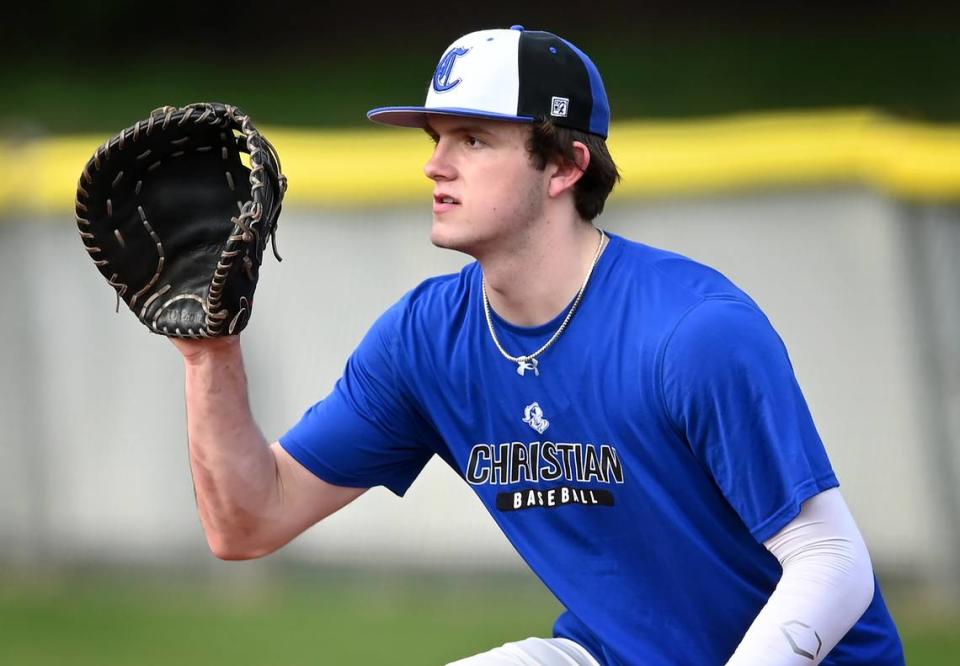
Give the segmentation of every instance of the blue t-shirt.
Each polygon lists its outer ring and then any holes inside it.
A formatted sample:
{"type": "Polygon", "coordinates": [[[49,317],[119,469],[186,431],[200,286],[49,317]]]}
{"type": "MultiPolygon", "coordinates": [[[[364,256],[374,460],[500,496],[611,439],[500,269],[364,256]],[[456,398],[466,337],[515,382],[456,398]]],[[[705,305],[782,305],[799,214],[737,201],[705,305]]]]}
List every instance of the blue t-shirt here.
{"type": "MultiPolygon", "coordinates": [[[[427,280],[396,303],[370,328],[329,397],[311,407],[281,441],[286,451],[317,476],[335,485],[358,487],[382,485],[402,496],[433,454],[440,456],[469,484],[523,558],[566,608],[553,632],[583,644],[601,664],[708,665],[725,663],[774,589],[783,570],[762,544],[798,515],[803,501],[838,484],[799,387],[784,345],[756,303],[721,274],[692,260],[612,235],[579,308],[560,338],[539,359],[538,375],[502,358],[488,331],[481,298],[481,268],[474,262],[457,274],[427,280]]],[[[822,664],[891,666],[905,663],[899,639],[878,587],[869,609],[822,664]]],[[[524,329],[493,316],[504,349],[516,356],[537,350],[559,327],[564,314],[541,326],[524,329]]]]}

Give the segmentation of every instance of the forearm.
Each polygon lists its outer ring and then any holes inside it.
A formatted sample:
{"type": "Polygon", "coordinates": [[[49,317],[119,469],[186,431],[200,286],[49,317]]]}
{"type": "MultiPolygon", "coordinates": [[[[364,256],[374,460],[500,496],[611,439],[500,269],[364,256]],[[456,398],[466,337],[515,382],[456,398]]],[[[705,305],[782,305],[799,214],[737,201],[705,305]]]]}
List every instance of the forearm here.
{"type": "Polygon", "coordinates": [[[784,566],[782,578],[766,604],[754,621],[727,666],[744,666],[762,663],[772,666],[812,665],[820,663],[863,614],[873,597],[874,583],[871,563],[865,544],[838,490],[834,488],[808,500],[799,516],[765,544],[784,566]]]}
{"type": "Polygon", "coordinates": [[[279,485],[276,460],[254,420],[249,404],[245,372],[239,343],[235,341],[205,341],[192,346],[177,344],[184,353],[186,376],[186,403],[190,461],[199,515],[211,549],[218,557],[229,559],[254,557],[266,553],[260,533],[269,522],[272,509],[279,501],[279,485]]]}

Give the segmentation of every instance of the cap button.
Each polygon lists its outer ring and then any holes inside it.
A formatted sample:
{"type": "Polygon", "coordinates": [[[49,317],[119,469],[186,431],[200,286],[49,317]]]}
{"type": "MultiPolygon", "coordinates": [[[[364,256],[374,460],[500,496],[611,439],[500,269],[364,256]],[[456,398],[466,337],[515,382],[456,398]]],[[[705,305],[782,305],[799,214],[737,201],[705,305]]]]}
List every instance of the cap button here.
{"type": "Polygon", "coordinates": [[[523,31],[525,30],[524,26],[517,24],[518,25],[513,25],[509,28],[512,30],[523,31]]]}

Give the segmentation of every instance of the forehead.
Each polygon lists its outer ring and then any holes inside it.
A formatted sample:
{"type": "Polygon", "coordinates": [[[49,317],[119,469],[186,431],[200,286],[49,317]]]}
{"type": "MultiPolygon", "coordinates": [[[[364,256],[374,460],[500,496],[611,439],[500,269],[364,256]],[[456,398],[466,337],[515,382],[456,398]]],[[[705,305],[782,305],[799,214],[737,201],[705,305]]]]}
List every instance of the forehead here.
{"type": "Polygon", "coordinates": [[[432,134],[470,133],[503,136],[525,135],[529,131],[530,125],[526,123],[486,119],[462,116],[455,116],[436,114],[428,114],[425,121],[425,131],[432,134]]]}

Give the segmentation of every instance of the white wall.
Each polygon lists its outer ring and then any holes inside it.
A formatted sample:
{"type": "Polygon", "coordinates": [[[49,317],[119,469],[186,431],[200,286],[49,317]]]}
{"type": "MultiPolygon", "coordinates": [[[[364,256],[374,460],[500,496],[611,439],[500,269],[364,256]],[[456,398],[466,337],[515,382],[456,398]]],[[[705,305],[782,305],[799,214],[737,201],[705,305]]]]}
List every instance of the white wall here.
{"type": "MultiPolygon", "coordinates": [[[[83,250],[71,218],[5,221],[0,231],[0,558],[16,565],[77,560],[188,562],[207,557],[195,510],[186,451],[181,364],[172,344],[142,327],[125,307],[114,316],[114,295],[83,250]]],[[[951,554],[930,545],[944,513],[931,489],[930,428],[925,422],[922,397],[931,390],[918,353],[923,323],[916,321],[903,238],[910,228],[898,206],[876,194],[858,189],[798,191],[648,203],[612,201],[600,224],[631,238],[684,253],[721,269],[761,304],[784,339],[841,483],[878,566],[930,575],[948,565],[951,554]]],[[[283,263],[266,258],[252,322],[244,337],[254,410],[267,437],[276,438],[333,385],[350,351],[377,315],[423,277],[460,268],[467,258],[433,248],[428,241],[429,212],[419,209],[284,211],[278,237],[283,263]]],[[[520,566],[520,562],[466,486],[435,459],[403,500],[377,488],[288,547],[280,557],[315,561],[520,566]]]]}

